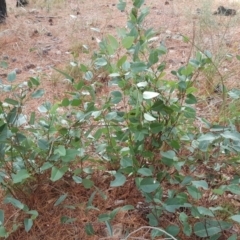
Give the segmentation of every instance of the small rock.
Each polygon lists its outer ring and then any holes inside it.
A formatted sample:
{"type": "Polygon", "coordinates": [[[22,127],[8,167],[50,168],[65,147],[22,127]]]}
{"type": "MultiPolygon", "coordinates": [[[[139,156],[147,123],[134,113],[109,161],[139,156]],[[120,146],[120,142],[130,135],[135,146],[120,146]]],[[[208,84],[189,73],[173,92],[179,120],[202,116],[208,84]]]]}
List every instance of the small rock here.
{"type": "Polygon", "coordinates": [[[183,40],[183,37],[179,34],[174,34],[172,37],[172,39],[179,40],[183,40]]]}
{"type": "Polygon", "coordinates": [[[53,24],[53,19],[52,18],[48,18],[50,19],[48,20],[50,25],[52,26],[53,24]]]}
{"type": "Polygon", "coordinates": [[[201,14],[201,9],[199,8],[197,8],[196,11],[197,14],[201,14]]]}
{"type": "Polygon", "coordinates": [[[4,55],[2,59],[6,61],[7,60],[9,59],[8,55],[4,55]]]}
{"type": "Polygon", "coordinates": [[[237,15],[236,14],[236,10],[234,9],[229,9],[222,6],[219,6],[217,11],[216,11],[212,14],[216,15],[231,16],[237,15]]]}
{"type": "Polygon", "coordinates": [[[47,32],[46,35],[46,36],[50,36],[48,37],[52,36],[52,33],[51,32],[47,32]]]}
{"type": "Polygon", "coordinates": [[[7,74],[6,73],[2,73],[1,72],[0,77],[7,77],[7,74]]]}
{"type": "Polygon", "coordinates": [[[36,67],[34,64],[29,64],[25,66],[24,69],[25,70],[27,70],[32,69],[36,67]]]}
{"type": "Polygon", "coordinates": [[[19,74],[23,71],[17,68],[16,68],[13,70],[17,73],[15,74],[19,74]]]}
{"type": "Polygon", "coordinates": [[[40,72],[44,69],[42,67],[38,66],[37,68],[36,66],[36,71],[40,72]]]}
{"type": "Polygon", "coordinates": [[[171,31],[170,30],[166,30],[165,33],[167,34],[171,34],[171,31]]]}
{"type": "Polygon", "coordinates": [[[37,29],[35,29],[32,34],[32,36],[36,36],[40,34],[39,33],[37,29]]]}

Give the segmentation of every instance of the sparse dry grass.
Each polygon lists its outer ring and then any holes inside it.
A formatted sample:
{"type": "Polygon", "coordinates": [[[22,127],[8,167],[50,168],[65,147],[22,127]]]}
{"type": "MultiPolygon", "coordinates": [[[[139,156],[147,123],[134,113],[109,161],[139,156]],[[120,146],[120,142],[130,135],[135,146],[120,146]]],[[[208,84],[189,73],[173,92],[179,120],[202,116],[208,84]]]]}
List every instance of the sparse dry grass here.
{"type": "MultiPolygon", "coordinates": [[[[126,26],[126,15],[120,12],[112,5],[118,3],[105,0],[79,1],[75,0],[67,1],[62,0],[48,1],[39,1],[33,0],[28,7],[16,9],[14,0],[10,0],[8,4],[9,14],[6,25],[0,25],[0,61],[7,57],[10,68],[6,70],[0,69],[0,77],[5,83],[6,79],[5,73],[18,67],[21,71],[16,80],[21,83],[31,76],[40,75],[46,94],[42,101],[53,101],[61,99],[70,85],[64,81],[64,77],[55,72],[51,66],[64,70],[71,60],[75,60],[90,63],[89,55],[84,52],[81,45],[86,44],[91,51],[97,48],[96,38],[101,39],[104,34],[109,33],[116,35],[116,28],[126,26]],[[35,66],[28,67],[31,63],[35,66]],[[93,30],[95,27],[99,32],[93,30]]],[[[214,104],[209,104],[207,97],[212,96],[215,85],[220,81],[224,81],[228,89],[239,86],[239,80],[240,75],[239,64],[237,60],[226,56],[240,54],[239,41],[240,31],[239,24],[240,20],[239,15],[232,17],[213,16],[212,12],[221,4],[226,4],[222,1],[204,1],[200,2],[196,0],[190,2],[186,0],[174,1],[169,1],[169,5],[165,5],[163,1],[146,0],[146,4],[150,7],[151,15],[147,17],[146,27],[154,27],[159,34],[159,41],[165,41],[169,51],[166,59],[169,72],[186,63],[194,54],[196,48],[191,48],[191,43],[184,43],[176,36],[187,35],[200,50],[210,50],[214,57],[214,62],[217,68],[212,68],[200,75],[196,84],[199,96],[202,100],[198,106],[198,112],[211,121],[218,121],[222,113],[220,108],[214,104]],[[197,8],[203,9],[201,14],[196,13],[197,8]]],[[[120,189],[109,189],[109,179],[99,173],[94,179],[96,186],[101,186],[102,191],[109,197],[105,202],[98,194],[94,202],[101,212],[91,210],[86,212],[86,203],[92,192],[85,189],[81,186],[68,184],[68,178],[55,184],[48,182],[39,184],[30,199],[23,198],[30,207],[37,210],[40,215],[35,221],[34,228],[27,234],[22,227],[8,239],[47,239],[97,239],[105,237],[105,225],[97,222],[97,215],[113,209],[117,200],[124,200],[124,205],[131,204],[135,206],[141,201],[141,197],[131,181],[120,189]],[[84,225],[88,222],[94,222],[93,226],[98,235],[90,238],[84,231],[84,225]],[[59,195],[66,193],[70,196],[63,206],[52,207],[59,195]],[[77,220],[70,224],[61,224],[60,220],[63,214],[77,220]],[[75,205],[75,210],[67,209],[67,205],[75,205]]],[[[147,224],[146,213],[142,210],[130,213],[120,213],[113,224],[122,224],[125,233],[133,231],[142,226],[147,224]]],[[[23,218],[12,208],[4,205],[9,223],[13,221],[15,217],[23,218]]],[[[32,109],[36,109],[40,102],[30,101],[24,111],[28,112],[32,109]]],[[[164,216],[162,227],[175,220],[168,216],[164,216]]],[[[229,7],[240,9],[239,4],[235,3],[229,3],[229,7]]],[[[142,230],[138,234],[148,239],[149,234],[142,230]]],[[[199,165],[199,172],[208,172],[199,165]]],[[[233,174],[231,169],[226,169],[226,174],[233,174]]],[[[78,73],[72,72],[76,78],[80,77],[78,73]]],[[[221,102],[222,97],[218,95],[216,98],[221,102]]],[[[105,95],[109,90],[105,89],[105,95]]],[[[231,111],[226,113],[232,115],[231,111]]],[[[206,196],[206,205],[208,204],[206,196]]],[[[102,90],[100,94],[104,94],[102,90]]]]}

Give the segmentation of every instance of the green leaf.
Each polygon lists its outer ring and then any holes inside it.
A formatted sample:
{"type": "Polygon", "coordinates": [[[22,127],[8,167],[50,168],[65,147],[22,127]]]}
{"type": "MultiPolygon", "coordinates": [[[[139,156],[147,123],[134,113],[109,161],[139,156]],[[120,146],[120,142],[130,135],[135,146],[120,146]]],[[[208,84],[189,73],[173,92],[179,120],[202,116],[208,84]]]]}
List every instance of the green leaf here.
{"type": "Polygon", "coordinates": [[[2,68],[7,69],[8,67],[8,63],[5,61],[1,61],[0,64],[0,68],[2,68]]]}
{"type": "Polygon", "coordinates": [[[143,98],[147,100],[147,99],[151,99],[156,97],[160,95],[159,94],[158,92],[144,91],[143,94],[143,98]]]}
{"type": "Polygon", "coordinates": [[[170,160],[174,159],[176,156],[175,152],[171,150],[165,152],[161,151],[160,153],[162,157],[170,160]]]}
{"type": "Polygon", "coordinates": [[[232,184],[228,186],[227,185],[227,190],[234,194],[240,195],[240,186],[238,185],[232,184]]]}
{"type": "Polygon", "coordinates": [[[111,103],[116,104],[117,104],[122,101],[122,93],[119,91],[113,91],[112,93],[111,91],[112,98],[111,99],[111,103]]]}
{"type": "Polygon", "coordinates": [[[30,80],[28,81],[30,81],[32,85],[37,86],[41,85],[40,84],[39,78],[37,77],[30,77],[30,80]]]}
{"type": "Polygon", "coordinates": [[[187,202],[187,197],[185,196],[186,197],[180,196],[173,198],[168,198],[165,203],[165,209],[170,212],[174,213],[176,210],[177,209],[181,208],[179,207],[184,207],[184,206],[187,202]]]}
{"type": "Polygon", "coordinates": [[[20,103],[17,101],[13,99],[7,98],[3,101],[11,105],[18,106],[20,106],[20,103]]]}
{"type": "Polygon", "coordinates": [[[18,200],[9,196],[4,198],[4,203],[6,204],[10,203],[15,207],[20,209],[23,210],[27,207],[26,206],[18,200]]]}
{"type": "Polygon", "coordinates": [[[74,80],[68,73],[67,73],[57,69],[53,67],[53,69],[62,74],[62,75],[66,77],[66,79],[70,80],[73,84],[74,80]]]}
{"type": "Polygon", "coordinates": [[[199,237],[210,237],[214,235],[232,227],[232,224],[224,221],[220,221],[207,219],[206,221],[199,222],[195,223],[194,228],[194,233],[199,237]]]}
{"type": "Polygon", "coordinates": [[[186,176],[181,183],[182,186],[189,184],[192,180],[192,177],[190,176],[186,176]]]}
{"type": "Polygon", "coordinates": [[[181,70],[181,74],[186,76],[190,76],[193,72],[194,71],[194,67],[192,65],[188,64],[187,66],[182,68],[181,70]]]}
{"type": "Polygon", "coordinates": [[[69,167],[65,167],[67,166],[60,168],[58,168],[54,166],[52,167],[51,176],[50,178],[51,180],[52,181],[54,182],[62,178],[65,173],[67,172],[68,168],[69,167]]]}
{"type": "Polygon", "coordinates": [[[122,65],[126,62],[127,58],[127,56],[125,55],[123,56],[118,60],[117,65],[118,68],[122,67],[122,65]]]}
{"type": "Polygon", "coordinates": [[[190,104],[196,104],[197,102],[197,100],[195,96],[191,94],[188,94],[186,99],[185,102],[185,103],[190,104]]]}
{"type": "Polygon", "coordinates": [[[120,161],[121,167],[123,168],[132,167],[133,165],[133,160],[131,158],[127,157],[123,157],[120,161]]]}
{"type": "Polygon", "coordinates": [[[110,220],[111,220],[111,218],[109,214],[103,213],[104,214],[100,214],[98,217],[98,219],[100,222],[104,222],[110,220]]]}
{"type": "Polygon", "coordinates": [[[187,43],[190,41],[189,37],[182,35],[183,39],[184,42],[187,43]]]}
{"type": "Polygon", "coordinates": [[[45,113],[49,110],[43,105],[40,105],[38,108],[39,112],[44,113],[45,113]]]}
{"type": "Polygon", "coordinates": [[[31,112],[29,123],[30,125],[34,125],[35,121],[35,115],[36,113],[35,112],[31,112]]]}
{"type": "Polygon", "coordinates": [[[164,104],[162,100],[159,99],[152,105],[151,110],[154,111],[159,112],[165,115],[169,115],[175,111],[169,107],[168,106],[164,104]]]}
{"type": "Polygon", "coordinates": [[[219,240],[222,235],[223,234],[219,233],[217,234],[216,234],[210,237],[209,240],[219,240]]]}
{"type": "Polygon", "coordinates": [[[214,134],[210,133],[205,133],[207,134],[203,134],[197,139],[200,143],[200,141],[207,141],[211,142],[215,140],[216,138],[216,136],[214,134]]]}
{"type": "Polygon", "coordinates": [[[104,58],[97,58],[94,63],[96,63],[94,64],[100,67],[106,66],[107,64],[107,60],[104,58]]]}
{"type": "Polygon", "coordinates": [[[202,195],[202,193],[194,186],[187,186],[187,189],[189,193],[193,198],[199,200],[197,199],[201,199],[202,195]]]}
{"type": "Polygon", "coordinates": [[[189,118],[189,119],[192,118],[192,119],[196,117],[196,112],[194,108],[190,107],[185,107],[183,113],[184,113],[184,117],[189,118]]]}
{"type": "Polygon", "coordinates": [[[137,172],[142,175],[145,176],[152,176],[153,174],[151,169],[147,168],[140,168],[140,170],[139,168],[137,172]]]}
{"type": "Polygon", "coordinates": [[[32,98],[40,98],[44,95],[45,91],[44,89],[39,89],[37,90],[31,94],[32,98]]]}
{"type": "Polygon", "coordinates": [[[167,232],[173,236],[177,236],[180,231],[180,228],[178,226],[174,225],[171,225],[167,227],[166,230],[167,232]]]}
{"type": "Polygon", "coordinates": [[[154,121],[157,119],[155,118],[151,115],[148,113],[144,113],[144,119],[147,121],[152,122],[150,121],[154,121]]]}
{"type": "Polygon", "coordinates": [[[192,185],[198,188],[200,187],[206,190],[208,189],[208,184],[205,180],[201,180],[199,181],[192,181],[192,185]]]}
{"type": "Polygon", "coordinates": [[[159,221],[154,214],[150,213],[146,215],[148,216],[147,217],[149,220],[149,225],[155,227],[157,227],[159,223],[159,221]]]}
{"type": "Polygon", "coordinates": [[[2,210],[0,210],[0,225],[4,225],[4,211],[2,210]]]}
{"type": "Polygon", "coordinates": [[[145,178],[140,182],[140,186],[139,186],[142,191],[146,193],[150,193],[155,191],[160,185],[158,181],[157,181],[153,178],[145,178]]]}
{"type": "Polygon", "coordinates": [[[7,76],[7,80],[10,82],[12,82],[16,80],[16,73],[17,72],[14,71],[10,72],[7,76]]]}
{"type": "Polygon", "coordinates": [[[128,36],[122,39],[122,43],[123,47],[126,47],[124,48],[129,49],[132,45],[134,41],[135,38],[132,36],[128,36]]]}
{"type": "Polygon", "coordinates": [[[201,215],[210,216],[210,217],[214,217],[213,211],[212,211],[207,208],[200,206],[201,207],[197,207],[197,209],[201,215]]]}
{"type": "Polygon", "coordinates": [[[46,162],[41,166],[40,171],[44,171],[52,167],[53,165],[53,164],[49,162],[46,162]]]}
{"type": "Polygon", "coordinates": [[[185,222],[183,224],[183,231],[186,236],[191,236],[192,234],[192,227],[189,223],[185,222]]]}
{"type": "Polygon", "coordinates": [[[183,223],[187,222],[188,220],[188,216],[183,212],[182,211],[179,215],[179,220],[183,223]]]}
{"type": "Polygon", "coordinates": [[[94,182],[92,180],[88,179],[83,179],[82,181],[83,185],[86,189],[90,189],[93,185],[94,187],[94,182]]]}
{"type": "Polygon", "coordinates": [[[93,78],[93,73],[91,71],[87,71],[84,76],[84,79],[88,81],[92,80],[93,78]]]}
{"type": "Polygon", "coordinates": [[[225,192],[224,191],[223,189],[212,189],[212,191],[214,194],[221,195],[225,192]]]}
{"type": "Polygon", "coordinates": [[[37,211],[35,210],[29,210],[31,211],[27,211],[26,214],[30,214],[31,215],[31,219],[36,219],[38,216],[39,215],[37,211]]]}
{"type": "Polygon", "coordinates": [[[134,210],[135,209],[134,206],[130,205],[126,205],[122,207],[121,207],[120,211],[125,211],[134,210]]]}
{"type": "Polygon", "coordinates": [[[236,131],[232,132],[228,131],[226,131],[220,135],[224,138],[230,139],[235,141],[239,141],[240,139],[240,133],[239,133],[236,131]]]}
{"type": "Polygon", "coordinates": [[[80,105],[81,103],[81,99],[73,99],[71,102],[71,106],[75,106],[76,107],[80,105]]]}
{"type": "Polygon", "coordinates": [[[113,230],[111,225],[109,221],[105,221],[106,226],[107,228],[108,234],[109,236],[113,236],[113,230]]]}
{"type": "Polygon", "coordinates": [[[163,123],[159,123],[155,122],[150,124],[150,129],[152,133],[158,133],[162,131],[164,126],[163,127],[163,123]]]}
{"type": "Polygon", "coordinates": [[[64,98],[61,103],[61,106],[66,107],[70,105],[70,102],[68,98],[64,98]]]}
{"type": "Polygon", "coordinates": [[[108,50],[110,46],[111,50],[109,53],[111,55],[118,49],[119,45],[117,39],[111,35],[108,35],[107,38],[108,46],[108,50]]]}
{"type": "Polygon", "coordinates": [[[31,219],[24,219],[24,223],[25,231],[28,232],[30,232],[28,231],[32,228],[33,224],[33,220],[31,219]]]}
{"type": "Polygon", "coordinates": [[[76,159],[76,157],[79,153],[80,152],[76,149],[67,149],[66,152],[65,156],[63,156],[61,157],[63,162],[69,162],[76,159]]]}
{"type": "Polygon", "coordinates": [[[65,156],[66,155],[66,151],[65,146],[61,145],[59,145],[58,148],[57,147],[54,151],[54,154],[59,154],[61,156],[65,156]]]}
{"type": "Polygon", "coordinates": [[[146,81],[142,82],[137,83],[137,85],[139,88],[143,88],[147,86],[148,84],[148,82],[146,81]]]}
{"type": "Polygon", "coordinates": [[[237,234],[234,234],[227,239],[228,240],[237,240],[238,239],[237,234]]]}
{"type": "Polygon", "coordinates": [[[131,70],[135,73],[139,73],[145,71],[147,69],[147,65],[143,62],[134,62],[132,63],[131,64],[131,70]]]}
{"type": "Polygon", "coordinates": [[[68,194],[64,194],[63,196],[62,194],[54,204],[55,207],[62,203],[66,198],[67,198],[68,194]]]}
{"type": "Polygon", "coordinates": [[[228,218],[230,218],[231,219],[239,223],[240,223],[240,215],[234,215],[228,218]]]}
{"type": "Polygon", "coordinates": [[[5,238],[8,236],[8,232],[6,230],[4,226],[0,226],[0,237],[5,238]]]}
{"type": "Polygon", "coordinates": [[[74,176],[72,177],[75,183],[82,183],[82,178],[78,176],[74,176]]]}
{"type": "Polygon", "coordinates": [[[145,0],[134,0],[133,3],[133,5],[137,8],[139,8],[144,4],[145,0]]]}
{"type": "Polygon", "coordinates": [[[13,183],[20,183],[24,180],[30,177],[30,175],[26,169],[23,169],[19,171],[15,174],[11,174],[11,175],[13,179],[13,183]]]}
{"type": "Polygon", "coordinates": [[[86,234],[90,236],[95,234],[94,230],[91,223],[87,223],[85,226],[85,232],[88,233],[86,234]]]}
{"type": "Polygon", "coordinates": [[[126,181],[126,177],[122,174],[121,173],[117,173],[115,174],[114,175],[115,178],[112,182],[111,180],[110,186],[112,187],[116,187],[123,186],[126,181]]]}
{"type": "Polygon", "coordinates": [[[76,218],[70,218],[67,216],[62,216],[60,221],[62,222],[60,223],[70,224],[76,221],[76,218]]]}
{"type": "Polygon", "coordinates": [[[43,139],[39,139],[38,142],[38,147],[43,150],[45,150],[45,151],[49,149],[49,142],[47,140],[43,139]]]}
{"type": "Polygon", "coordinates": [[[150,53],[148,61],[149,61],[151,67],[152,64],[153,65],[159,61],[158,52],[157,50],[152,50],[150,53]]]}
{"type": "Polygon", "coordinates": [[[124,11],[126,6],[126,2],[122,0],[119,0],[119,3],[117,5],[117,9],[121,11],[124,11]]]}

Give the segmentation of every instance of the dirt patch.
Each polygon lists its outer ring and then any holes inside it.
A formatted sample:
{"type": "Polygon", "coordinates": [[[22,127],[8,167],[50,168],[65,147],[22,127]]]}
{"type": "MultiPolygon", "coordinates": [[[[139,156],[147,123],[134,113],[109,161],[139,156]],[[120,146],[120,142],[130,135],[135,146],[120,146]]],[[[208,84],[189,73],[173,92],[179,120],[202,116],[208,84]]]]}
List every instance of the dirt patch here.
{"type": "MultiPolygon", "coordinates": [[[[64,76],[55,71],[52,67],[64,70],[71,67],[70,62],[76,61],[90,64],[91,59],[84,46],[91,52],[97,48],[97,41],[107,34],[116,35],[117,28],[126,26],[126,14],[116,9],[117,1],[110,3],[106,0],[77,1],[77,0],[64,1],[48,5],[40,2],[32,2],[25,8],[15,9],[15,0],[8,0],[9,9],[6,24],[0,26],[0,61],[8,62],[8,69],[0,68],[0,78],[4,84],[7,84],[7,74],[11,71],[15,70],[17,74],[17,83],[25,82],[29,77],[39,77],[46,93],[43,99],[28,101],[23,110],[27,114],[46,101],[54,102],[63,98],[72,87],[64,76]]],[[[214,116],[212,108],[216,112],[220,109],[216,106],[210,106],[207,100],[208,95],[213,95],[215,84],[219,83],[221,76],[228,88],[239,87],[239,70],[237,60],[230,57],[240,54],[239,37],[239,15],[233,16],[212,16],[220,3],[212,1],[208,7],[205,2],[193,1],[161,1],[147,0],[146,4],[150,9],[151,14],[146,19],[145,28],[152,27],[156,30],[157,34],[154,44],[162,42],[168,47],[168,53],[164,60],[167,64],[167,76],[171,76],[170,72],[187,63],[197,50],[194,45],[200,50],[209,50],[213,55],[217,52],[216,61],[219,72],[212,70],[205,74],[201,75],[196,83],[199,95],[203,101],[197,106],[199,113],[210,114],[206,117],[210,119],[214,116]],[[183,42],[183,35],[189,37],[191,41],[183,42]]],[[[111,212],[114,208],[132,204],[137,209],[129,212],[120,211],[112,224],[121,229],[125,234],[149,224],[146,217],[149,212],[148,206],[137,207],[143,200],[133,182],[129,182],[119,189],[109,189],[110,178],[100,174],[93,177],[94,185],[101,187],[101,191],[107,196],[107,200],[97,191],[91,207],[86,211],[87,203],[93,191],[76,184],[69,184],[70,180],[66,178],[54,185],[49,182],[44,182],[44,176],[36,185],[37,187],[31,197],[22,196],[22,200],[32,209],[36,209],[39,213],[39,217],[35,221],[30,233],[26,233],[21,226],[9,239],[94,239],[106,238],[106,225],[98,221],[97,216],[102,213],[111,212]],[[92,236],[86,235],[84,229],[91,221],[96,235],[92,236]],[[57,199],[67,192],[69,197],[59,206],[53,206],[57,199]]],[[[4,206],[9,223],[24,218],[9,206],[4,206]]],[[[163,228],[176,220],[175,216],[165,215],[162,221],[163,228]]],[[[142,229],[136,236],[149,237],[149,231],[142,229]]],[[[104,81],[105,87],[100,90],[99,95],[108,94],[109,88],[104,81]]],[[[199,174],[208,173],[208,169],[199,167],[199,174]]],[[[226,174],[234,175],[233,169],[226,169],[226,174]]],[[[238,9],[237,3],[230,6],[238,9]]],[[[2,102],[5,96],[0,96],[2,102]]],[[[78,75],[76,81],[82,76],[78,75]]]]}

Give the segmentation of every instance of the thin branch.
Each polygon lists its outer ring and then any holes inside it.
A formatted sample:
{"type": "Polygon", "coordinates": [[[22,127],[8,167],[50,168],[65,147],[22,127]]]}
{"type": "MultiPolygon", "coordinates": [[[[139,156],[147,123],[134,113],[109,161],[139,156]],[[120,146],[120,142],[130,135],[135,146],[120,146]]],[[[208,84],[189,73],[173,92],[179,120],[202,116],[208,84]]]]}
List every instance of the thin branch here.
{"type": "Polygon", "coordinates": [[[170,237],[172,238],[170,239],[177,240],[176,238],[175,238],[171,235],[162,229],[160,228],[148,226],[143,226],[136,230],[131,233],[124,238],[120,240],[127,240],[130,236],[143,229],[150,229],[157,230],[164,233],[165,234],[170,237]]]}

